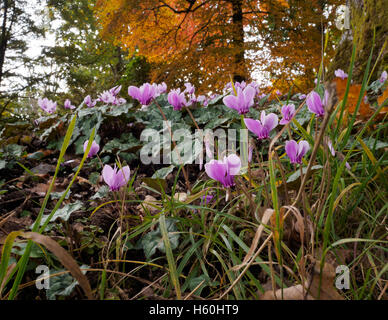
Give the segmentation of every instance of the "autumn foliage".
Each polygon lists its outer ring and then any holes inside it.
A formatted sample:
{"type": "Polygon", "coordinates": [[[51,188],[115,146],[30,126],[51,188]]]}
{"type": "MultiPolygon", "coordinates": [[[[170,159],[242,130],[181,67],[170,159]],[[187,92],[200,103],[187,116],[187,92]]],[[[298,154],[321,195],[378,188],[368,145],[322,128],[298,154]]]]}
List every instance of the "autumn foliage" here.
{"type": "Polygon", "coordinates": [[[324,8],[331,4],[336,5],[339,1],[335,0],[319,1],[295,1],[273,0],[258,1],[246,0],[229,0],[225,1],[213,0],[178,0],[168,1],[146,0],[97,0],[95,11],[102,28],[101,35],[127,49],[131,54],[135,52],[146,57],[152,64],[152,81],[165,81],[169,84],[177,84],[177,81],[186,81],[179,76],[184,75],[201,90],[216,89],[222,88],[232,75],[236,80],[249,79],[252,72],[266,72],[267,77],[280,89],[288,87],[293,84],[300,89],[306,89],[306,83],[310,83],[320,64],[322,51],[322,33],[328,22],[333,20],[333,14],[323,15],[324,8]]]}

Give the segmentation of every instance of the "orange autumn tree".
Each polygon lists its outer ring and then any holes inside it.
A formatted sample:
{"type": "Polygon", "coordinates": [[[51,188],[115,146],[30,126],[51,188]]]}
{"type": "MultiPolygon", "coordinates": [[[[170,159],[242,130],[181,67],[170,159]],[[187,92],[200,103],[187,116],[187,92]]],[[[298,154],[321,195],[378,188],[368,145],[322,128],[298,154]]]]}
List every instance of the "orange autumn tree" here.
{"type": "Polygon", "coordinates": [[[168,1],[146,0],[97,0],[95,11],[102,28],[101,33],[102,37],[111,40],[133,53],[145,56],[152,65],[152,81],[165,81],[170,85],[180,85],[185,81],[190,81],[202,90],[216,90],[222,88],[232,75],[235,81],[250,80],[252,72],[260,66],[272,72],[272,68],[277,68],[277,72],[271,74],[271,78],[279,80],[296,76],[291,71],[302,72],[319,66],[321,51],[321,28],[316,26],[328,18],[322,16],[323,6],[339,1],[327,0],[309,2],[303,1],[267,0],[263,1],[241,0],[176,0],[168,1]],[[255,54],[266,48],[271,58],[262,54],[255,54]],[[283,56],[283,66],[279,64],[279,56],[283,56]],[[285,67],[284,62],[292,58],[291,62],[285,67]],[[308,9],[300,9],[306,3],[308,9]],[[291,47],[294,52],[291,58],[291,47]],[[310,39],[306,42],[301,39],[310,39]],[[314,30],[314,35],[309,34],[314,30]]]}

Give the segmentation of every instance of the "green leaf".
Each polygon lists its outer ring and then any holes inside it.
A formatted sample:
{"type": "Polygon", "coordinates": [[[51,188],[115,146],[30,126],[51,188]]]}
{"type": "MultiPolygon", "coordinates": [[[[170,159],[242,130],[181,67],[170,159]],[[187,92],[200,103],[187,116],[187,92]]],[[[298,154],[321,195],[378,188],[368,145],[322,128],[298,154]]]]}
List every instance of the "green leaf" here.
{"type": "Polygon", "coordinates": [[[97,184],[98,180],[100,176],[100,173],[98,172],[93,172],[89,175],[88,180],[93,184],[97,184]]]}
{"type": "Polygon", "coordinates": [[[96,194],[90,198],[93,200],[97,199],[101,199],[107,197],[107,196],[109,192],[109,187],[105,185],[101,187],[100,187],[96,194]]]}
{"type": "Polygon", "coordinates": [[[164,179],[173,171],[175,167],[174,165],[170,165],[170,166],[162,168],[158,170],[153,174],[151,178],[156,179],[164,179]]]}
{"type": "Polygon", "coordinates": [[[25,147],[15,144],[10,144],[4,147],[4,151],[8,156],[9,157],[13,158],[17,158],[21,157],[25,148],[25,147]]]}
{"type": "MultiPolygon", "coordinates": [[[[151,231],[144,236],[140,241],[140,245],[139,246],[143,249],[147,259],[150,259],[152,255],[154,255],[157,249],[158,249],[165,254],[165,247],[161,231],[159,226],[155,231],[151,231]]],[[[170,243],[172,251],[177,248],[179,243],[179,235],[177,232],[176,221],[173,219],[166,219],[166,224],[168,236],[170,243]]]]}
{"type": "MultiPolygon", "coordinates": [[[[62,192],[52,192],[50,195],[50,196],[52,200],[58,199],[62,198],[60,197],[66,192],[64,191],[62,192]]],[[[68,199],[71,193],[70,189],[69,192],[66,194],[65,199],[68,199]]]]}
{"type": "MultiPolygon", "coordinates": [[[[75,201],[77,202],[65,205],[63,208],[57,210],[50,220],[50,222],[52,222],[59,218],[65,221],[69,221],[67,220],[69,219],[71,214],[76,211],[79,210],[83,207],[83,203],[79,201],[75,201]]],[[[41,221],[40,222],[40,226],[42,226],[46,221],[49,216],[50,215],[44,215],[41,221]]]]}
{"type": "Polygon", "coordinates": [[[190,292],[191,291],[192,291],[202,282],[203,282],[201,286],[192,294],[199,296],[200,296],[203,289],[210,284],[210,280],[209,277],[204,274],[203,274],[199,276],[191,279],[190,280],[188,284],[190,292]]]}
{"type": "MultiPolygon", "coordinates": [[[[292,174],[287,180],[287,183],[289,183],[297,180],[300,176],[300,170],[298,170],[292,174]]],[[[311,167],[311,171],[315,171],[320,169],[324,167],[321,165],[315,165],[311,167]]],[[[307,171],[307,167],[303,167],[302,171],[304,175],[307,171]]]]}
{"type": "MultiPolygon", "coordinates": [[[[46,290],[46,296],[48,300],[56,300],[56,296],[68,296],[71,294],[78,283],[78,281],[73,278],[69,273],[65,273],[50,278],[50,282],[49,289],[46,290]]],[[[50,275],[56,274],[67,270],[61,269],[59,270],[50,270],[50,275]]],[[[90,267],[87,265],[82,265],[80,268],[83,274],[86,274],[87,271],[81,269],[86,269],[90,267]]]]}
{"type": "Polygon", "coordinates": [[[153,178],[146,177],[141,180],[148,185],[150,187],[161,192],[166,190],[167,188],[167,183],[165,179],[153,178]]]}
{"type": "Polygon", "coordinates": [[[129,103],[130,104],[124,104],[119,106],[115,106],[111,108],[113,109],[105,114],[115,117],[121,116],[123,114],[127,114],[129,111],[133,106],[133,105],[129,103]]]}

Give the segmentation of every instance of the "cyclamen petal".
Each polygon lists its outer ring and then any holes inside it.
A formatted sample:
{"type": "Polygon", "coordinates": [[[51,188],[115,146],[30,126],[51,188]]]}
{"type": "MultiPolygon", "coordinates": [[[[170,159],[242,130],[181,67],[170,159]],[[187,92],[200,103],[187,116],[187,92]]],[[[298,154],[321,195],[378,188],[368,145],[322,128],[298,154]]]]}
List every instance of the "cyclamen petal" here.
{"type": "Polygon", "coordinates": [[[248,130],[252,132],[257,136],[258,136],[258,139],[263,139],[268,136],[268,132],[266,131],[265,127],[262,126],[260,121],[248,118],[246,118],[245,117],[244,122],[248,130]]]}
{"type": "Polygon", "coordinates": [[[273,129],[278,125],[278,117],[276,114],[272,113],[271,113],[267,115],[266,116],[264,111],[262,111],[262,116],[261,118],[265,120],[262,120],[262,124],[268,131],[269,132],[273,129]]]}
{"type": "MultiPolygon", "coordinates": [[[[89,158],[90,158],[96,155],[98,152],[100,148],[100,146],[94,141],[93,140],[91,147],[87,156],[89,158]]],[[[84,147],[84,152],[86,152],[87,147],[88,143],[88,139],[86,142],[85,140],[84,147]]]]}
{"type": "Polygon", "coordinates": [[[74,109],[77,108],[73,105],[72,105],[70,100],[68,99],[66,99],[64,103],[64,108],[69,109],[74,109]]]}
{"type": "Polygon", "coordinates": [[[192,93],[193,95],[195,91],[195,87],[190,83],[186,83],[183,85],[187,88],[183,91],[191,95],[192,93]]]}
{"type": "Polygon", "coordinates": [[[227,96],[223,98],[223,103],[228,107],[236,110],[241,114],[245,114],[249,112],[249,108],[253,105],[254,101],[254,97],[256,93],[256,90],[251,86],[246,86],[243,90],[239,87],[235,90],[237,91],[237,95],[236,96],[232,95],[227,96]]]}
{"type": "Polygon", "coordinates": [[[232,175],[238,175],[239,172],[241,167],[241,161],[239,157],[235,154],[232,154],[225,158],[224,157],[224,161],[227,165],[227,169],[229,174],[232,175]]]}
{"type": "Polygon", "coordinates": [[[249,118],[244,119],[245,124],[249,130],[255,134],[258,138],[259,139],[264,139],[269,138],[270,131],[274,129],[278,124],[278,118],[276,114],[272,113],[266,115],[264,111],[262,111],[261,115],[260,120],[249,119],[249,118]]]}
{"type": "Polygon", "coordinates": [[[168,102],[173,106],[174,110],[178,110],[182,109],[183,106],[187,106],[188,102],[186,101],[184,92],[181,92],[179,88],[178,89],[172,90],[169,92],[168,97],[168,102]]]}
{"type": "Polygon", "coordinates": [[[84,104],[88,107],[90,108],[95,106],[97,101],[96,100],[92,100],[91,96],[89,95],[85,97],[84,100],[84,104]]]}
{"type": "Polygon", "coordinates": [[[317,117],[323,117],[325,112],[322,101],[320,96],[317,92],[313,91],[307,95],[307,97],[306,102],[309,110],[317,115],[317,117]]]}
{"type": "Polygon", "coordinates": [[[289,123],[292,119],[295,113],[295,106],[292,104],[287,104],[289,105],[284,105],[281,110],[282,116],[283,114],[283,119],[281,119],[280,124],[285,125],[289,123]]]}
{"type": "Polygon", "coordinates": [[[138,88],[134,86],[130,86],[128,89],[128,93],[132,98],[137,100],[143,105],[149,105],[152,101],[152,100],[158,96],[159,92],[156,86],[154,86],[148,83],[144,83],[140,88],[138,88]]]}
{"type": "Polygon", "coordinates": [[[382,83],[383,83],[387,80],[388,76],[387,71],[383,71],[380,77],[379,82],[382,83]]]}
{"type": "Polygon", "coordinates": [[[117,86],[110,89],[109,91],[113,96],[117,96],[121,90],[122,86],[120,85],[121,86],[117,86]]]}
{"type": "Polygon", "coordinates": [[[336,71],[335,69],[335,76],[342,79],[343,80],[349,76],[341,69],[337,69],[336,71]]]}
{"type": "Polygon", "coordinates": [[[50,100],[46,98],[42,99],[39,98],[38,100],[38,104],[40,107],[42,109],[48,113],[51,114],[55,112],[56,111],[57,103],[50,100]]]}
{"type": "Polygon", "coordinates": [[[109,91],[104,91],[103,93],[98,96],[98,100],[106,104],[113,104],[115,100],[115,96],[109,91]]]}

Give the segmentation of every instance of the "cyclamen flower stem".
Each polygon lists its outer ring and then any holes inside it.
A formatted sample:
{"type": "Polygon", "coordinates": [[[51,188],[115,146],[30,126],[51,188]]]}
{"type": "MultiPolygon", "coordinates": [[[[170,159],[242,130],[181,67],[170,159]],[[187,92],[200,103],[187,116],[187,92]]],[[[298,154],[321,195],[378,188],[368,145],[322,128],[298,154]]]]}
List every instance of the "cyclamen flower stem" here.
{"type": "Polygon", "coordinates": [[[201,131],[191,112],[187,106],[185,106],[185,108],[187,111],[195,126],[200,133],[201,131]]]}
{"type": "Polygon", "coordinates": [[[244,179],[236,179],[236,186],[237,188],[241,187],[241,189],[247,198],[250,204],[251,209],[253,213],[253,217],[255,217],[255,214],[257,210],[257,207],[252,198],[252,194],[248,192],[248,191],[243,180],[244,179]]]}
{"type": "MultiPolygon", "coordinates": [[[[269,194],[267,188],[267,184],[264,176],[263,182],[264,186],[264,190],[266,195],[265,201],[266,207],[270,207],[269,204],[268,200],[269,198],[269,194]]],[[[259,155],[257,148],[255,143],[254,147],[256,154],[256,159],[259,165],[262,172],[265,172],[263,167],[262,165],[262,161],[263,159],[260,160],[259,155]]]]}
{"type": "MultiPolygon", "coordinates": [[[[173,134],[171,129],[169,125],[168,126],[168,121],[166,116],[158,103],[154,98],[154,101],[167,125],[171,138],[174,148],[174,150],[176,150],[177,155],[179,159],[180,163],[182,163],[182,160],[176,147],[176,144],[173,138],[173,134]]],[[[191,188],[187,173],[184,167],[184,165],[182,165],[182,170],[187,188],[191,194],[191,188]]]]}
{"type": "MultiPolygon", "coordinates": [[[[306,197],[304,189],[302,192],[302,196],[303,208],[307,208],[306,207],[305,201],[306,197]]],[[[302,182],[303,176],[303,164],[301,164],[299,165],[300,173],[300,179],[302,182]]],[[[304,221],[307,219],[303,219],[304,221]]],[[[307,213],[306,211],[305,214],[307,213]]],[[[306,228],[306,225],[305,226],[306,228]]]]}

